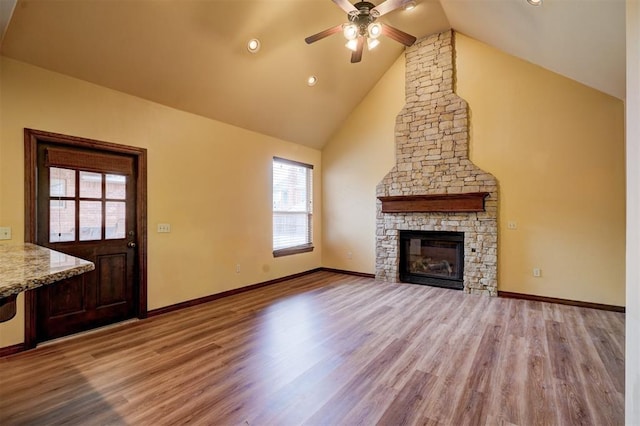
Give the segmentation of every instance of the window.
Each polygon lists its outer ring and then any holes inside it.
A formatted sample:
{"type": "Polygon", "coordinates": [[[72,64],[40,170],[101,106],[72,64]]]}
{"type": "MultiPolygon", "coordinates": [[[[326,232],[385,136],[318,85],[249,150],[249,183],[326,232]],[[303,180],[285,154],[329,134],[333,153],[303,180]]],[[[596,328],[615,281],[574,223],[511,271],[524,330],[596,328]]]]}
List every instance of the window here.
{"type": "Polygon", "coordinates": [[[312,174],[313,166],[306,164],[280,158],[274,156],[273,161],[273,256],[275,257],[304,252],[313,251],[312,238],[312,174]]]}
{"type": "Polygon", "coordinates": [[[104,239],[109,240],[125,238],[126,211],[126,175],[98,173],[64,168],[50,167],[49,210],[49,242],[93,241],[104,239]]]}

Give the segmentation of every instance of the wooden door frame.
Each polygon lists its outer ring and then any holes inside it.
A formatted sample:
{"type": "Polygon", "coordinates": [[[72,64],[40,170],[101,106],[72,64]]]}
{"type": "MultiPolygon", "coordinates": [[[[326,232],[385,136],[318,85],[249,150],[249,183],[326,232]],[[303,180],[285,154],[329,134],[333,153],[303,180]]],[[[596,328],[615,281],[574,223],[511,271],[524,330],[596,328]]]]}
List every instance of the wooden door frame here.
{"type": "MultiPolygon", "coordinates": [[[[37,149],[39,143],[57,144],[79,148],[97,150],[108,153],[129,155],[133,157],[136,170],[136,221],[138,276],[138,293],[134,296],[138,299],[135,308],[135,315],[141,319],[147,317],[147,171],[147,150],[142,148],[37,130],[25,128],[24,133],[25,171],[25,242],[36,243],[37,207],[37,149]]],[[[25,293],[25,338],[24,345],[26,349],[36,347],[36,293],[33,289],[25,293]]]]}

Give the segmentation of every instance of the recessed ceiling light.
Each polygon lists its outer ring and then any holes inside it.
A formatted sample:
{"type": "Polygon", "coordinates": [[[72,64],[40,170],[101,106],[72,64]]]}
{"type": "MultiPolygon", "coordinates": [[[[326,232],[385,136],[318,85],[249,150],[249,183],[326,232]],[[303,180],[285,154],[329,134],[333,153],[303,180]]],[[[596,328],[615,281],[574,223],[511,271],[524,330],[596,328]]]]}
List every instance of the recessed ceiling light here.
{"type": "Polygon", "coordinates": [[[247,44],[247,50],[252,53],[256,53],[260,50],[261,44],[259,40],[257,39],[251,39],[247,44]]]}
{"type": "Polygon", "coordinates": [[[317,84],[318,80],[318,78],[314,75],[312,75],[308,77],[307,82],[308,86],[313,86],[317,84]]]}
{"type": "Polygon", "coordinates": [[[533,6],[538,6],[542,5],[543,0],[527,0],[528,3],[533,6]]]}
{"type": "Polygon", "coordinates": [[[409,11],[415,8],[416,6],[416,2],[414,1],[410,1],[403,6],[403,7],[405,11],[409,11]]]}

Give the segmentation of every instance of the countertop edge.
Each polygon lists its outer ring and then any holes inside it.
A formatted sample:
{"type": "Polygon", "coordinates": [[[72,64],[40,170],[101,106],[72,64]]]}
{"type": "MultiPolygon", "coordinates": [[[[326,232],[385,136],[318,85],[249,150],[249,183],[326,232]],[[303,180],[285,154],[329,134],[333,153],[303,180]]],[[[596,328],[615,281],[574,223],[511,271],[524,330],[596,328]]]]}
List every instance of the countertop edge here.
{"type": "MultiPolygon", "coordinates": [[[[26,291],[41,287],[47,285],[88,272],[95,270],[95,264],[87,260],[76,257],[80,264],[68,267],[63,267],[59,270],[35,276],[26,277],[21,280],[11,280],[0,287],[0,300],[17,294],[26,291]]],[[[30,249],[35,247],[53,252],[57,251],[45,247],[39,246],[26,242],[23,246],[30,249]]]]}

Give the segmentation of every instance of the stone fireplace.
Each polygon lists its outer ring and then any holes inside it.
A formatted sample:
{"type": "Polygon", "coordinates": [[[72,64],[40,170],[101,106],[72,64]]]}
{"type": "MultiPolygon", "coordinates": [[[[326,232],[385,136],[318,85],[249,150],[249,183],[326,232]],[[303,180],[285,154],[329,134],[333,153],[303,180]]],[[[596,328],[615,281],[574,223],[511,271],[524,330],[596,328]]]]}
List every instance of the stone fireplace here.
{"type": "MultiPolygon", "coordinates": [[[[469,136],[468,111],[466,102],[454,93],[454,49],[452,32],[448,31],[421,39],[406,50],[406,103],[396,120],[396,165],[377,186],[376,279],[398,283],[405,274],[406,265],[401,268],[399,257],[401,252],[400,231],[429,231],[454,233],[462,236],[463,245],[462,288],[466,293],[480,293],[495,296],[497,292],[497,220],[498,192],[496,179],[472,163],[468,155],[468,140],[469,136]]],[[[443,259],[439,259],[440,266],[448,271],[443,259]]],[[[439,268],[436,264],[424,268],[439,268]]],[[[418,250],[414,243],[414,253],[418,250]]]]}

